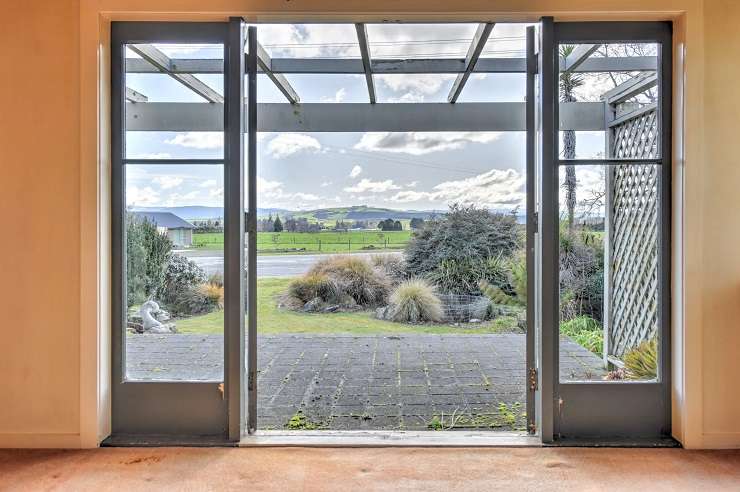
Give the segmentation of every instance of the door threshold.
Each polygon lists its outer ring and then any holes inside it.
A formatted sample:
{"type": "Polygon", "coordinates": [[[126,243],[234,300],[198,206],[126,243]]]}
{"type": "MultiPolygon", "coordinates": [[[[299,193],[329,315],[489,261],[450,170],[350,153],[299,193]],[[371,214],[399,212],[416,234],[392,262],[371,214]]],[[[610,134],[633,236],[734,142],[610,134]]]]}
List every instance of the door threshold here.
{"type": "Polygon", "coordinates": [[[282,431],[258,430],[253,434],[244,436],[239,443],[239,447],[542,447],[540,437],[514,432],[435,431],[330,431],[324,430],[302,431],[282,431]]]}

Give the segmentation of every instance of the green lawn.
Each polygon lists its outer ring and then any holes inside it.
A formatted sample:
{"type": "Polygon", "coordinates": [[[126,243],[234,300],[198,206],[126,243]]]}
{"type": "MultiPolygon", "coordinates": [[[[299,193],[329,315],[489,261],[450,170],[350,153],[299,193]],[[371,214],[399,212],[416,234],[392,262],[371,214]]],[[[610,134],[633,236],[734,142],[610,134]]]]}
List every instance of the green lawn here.
{"type": "MultiPolygon", "coordinates": [[[[291,278],[267,278],[258,280],[258,330],[260,334],[299,333],[352,334],[361,335],[416,333],[439,334],[477,334],[518,332],[516,317],[500,317],[495,320],[474,324],[464,324],[457,326],[441,324],[429,325],[411,325],[374,319],[372,312],[313,314],[292,311],[284,309],[278,309],[276,296],[284,292],[291,278]]],[[[182,333],[221,333],[223,329],[223,311],[217,311],[209,314],[176,321],[177,330],[182,333]]]]}
{"type": "MultiPolygon", "coordinates": [[[[327,253],[382,250],[396,250],[405,248],[411,236],[411,230],[382,232],[378,231],[360,231],[334,232],[326,231],[311,233],[299,233],[283,232],[277,233],[261,232],[257,233],[257,248],[259,253],[287,253],[296,252],[317,253],[322,252],[327,253]]],[[[193,246],[200,249],[223,249],[223,233],[193,233],[193,246]]]]}

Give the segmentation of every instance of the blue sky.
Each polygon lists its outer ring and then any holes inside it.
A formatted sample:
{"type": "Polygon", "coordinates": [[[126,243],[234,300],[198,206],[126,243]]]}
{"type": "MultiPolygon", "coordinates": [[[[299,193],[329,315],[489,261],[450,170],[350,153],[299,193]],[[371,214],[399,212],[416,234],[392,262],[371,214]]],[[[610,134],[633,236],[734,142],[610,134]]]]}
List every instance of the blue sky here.
{"type": "MultiPolygon", "coordinates": [[[[499,210],[524,209],[524,134],[520,132],[479,133],[473,132],[451,132],[443,133],[260,133],[258,140],[258,201],[261,208],[311,209],[338,206],[365,205],[402,209],[444,209],[451,202],[464,202],[499,210]]],[[[127,205],[136,206],[222,205],[223,198],[223,169],[219,166],[136,166],[129,166],[127,174],[127,205]]],[[[371,54],[375,57],[463,57],[475,29],[474,23],[441,26],[417,25],[368,25],[371,54]]],[[[313,26],[259,26],[260,41],[273,57],[359,57],[353,25],[313,26]]],[[[219,133],[193,132],[127,132],[127,156],[132,157],[190,158],[221,157],[223,152],[222,137],[219,133]]],[[[374,76],[378,98],[380,103],[409,102],[425,103],[445,101],[455,75],[425,74],[374,76]]],[[[286,75],[304,102],[367,103],[367,89],[362,75],[286,75]]],[[[525,80],[523,74],[473,74],[462,93],[460,102],[524,102],[525,80]]],[[[201,102],[205,101],[168,76],[160,74],[128,74],[125,85],[146,95],[151,102],[201,102]]],[[[497,24],[482,56],[523,56],[524,25],[497,24]]],[[[172,58],[202,58],[222,56],[218,47],[157,45],[172,58]]],[[[594,156],[603,150],[603,136],[584,132],[578,135],[578,157],[594,156]]],[[[258,101],[284,103],[285,98],[264,75],[258,78],[258,101]]],[[[598,186],[599,172],[584,169],[579,176],[585,187],[598,186]]],[[[210,86],[222,93],[221,75],[197,75],[210,86]]]]}

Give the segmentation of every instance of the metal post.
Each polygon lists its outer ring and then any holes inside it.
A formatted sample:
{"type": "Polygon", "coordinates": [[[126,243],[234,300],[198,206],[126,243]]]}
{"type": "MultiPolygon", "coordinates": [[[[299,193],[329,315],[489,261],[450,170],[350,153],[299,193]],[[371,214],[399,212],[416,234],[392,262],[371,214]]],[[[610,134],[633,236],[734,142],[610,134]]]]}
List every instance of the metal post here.
{"type": "Polygon", "coordinates": [[[247,62],[247,184],[248,189],[247,256],[247,358],[246,366],[248,374],[247,395],[247,429],[250,434],[256,430],[257,422],[257,283],[257,237],[256,233],[257,205],[257,59],[257,26],[249,26],[247,36],[248,51],[247,62]]]}
{"type": "Polygon", "coordinates": [[[534,434],[538,428],[536,419],[538,415],[535,407],[537,392],[537,364],[535,350],[535,308],[536,304],[535,297],[536,293],[535,282],[535,236],[537,229],[536,190],[535,186],[536,172],[535,79],[537,72],[537,55],[535,51],[535,26],[529,26],[526,33],[526,56],[527,64],[526,87],[526,198],[526,255],[527,289],[526,323],[527,327],[526,340],[526,357],[527,361],[525,379],[527,383],[527,398],[526,403],[527,425],[529,433],[534,434]]]}
{"type": "Polygon", "coordinates": [[[540,433],[543,442],[552,442],[557,432],[556,406],[557,388],[559,380],[558,348],[559,344],[559,280],[558,247],[559,218],[558,211],[558,107],[557,102],[558,74],[557,51],[554,38],[554,23],[551,17],[541,19],[541,43],[539,54],[540,113],[541,117],[540,138],[541,159],[539,168],[540,200],[540,286],[541,290],[540,341],[540,365],[539,386],[541,402],[540,433]]]}
{"type": "Polygon", "coordinates": [[[243,106],[244,94],[244,62],[243,49],[244,45],[243,22],[241,18],[236,17],[229,20],[225,65],[225,91],[226,101],[224,117],[225,121],[224,232],[224,297],[225,395],[227,399],[228,425],[228,439],[237,442],[243,434],[245,409],[244,386],[245,367],[244,362],[244,279],[243,275],[244,261],[243,249],[244,243],[244,158],[243,134],[244,130],[243,106]]]}

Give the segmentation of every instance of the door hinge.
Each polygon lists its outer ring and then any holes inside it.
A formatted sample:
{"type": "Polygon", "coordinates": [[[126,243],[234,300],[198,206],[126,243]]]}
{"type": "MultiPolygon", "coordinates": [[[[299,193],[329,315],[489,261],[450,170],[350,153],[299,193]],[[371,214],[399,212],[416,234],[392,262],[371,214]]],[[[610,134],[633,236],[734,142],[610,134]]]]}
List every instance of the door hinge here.
{"type": "Polygon", "coordinates": [[[533,419],[531,419],[528,426],[528,432],[533,435],[537,433],[537,429],[535,420],[533,419]]]}
{"type": "Polygon", "coordinates": [[[255,375],[253,372],[249,372],[248,375],[248,386],[247,384],[248,391],[254,391],[255,389],[255,375]]]}
{"type": "Polygon", "coordinates": [[[532,215],[533,228],[535,231],[535,232],[539,231],[539,217],[538,212],[533,212],[532,215]]]}
{"type": "Polygon", "coordinates": [[[529,371],[529,387],[530,391],[536,391],[538,388],[538,372],[536,368],[530,368],[529,371]]]}

